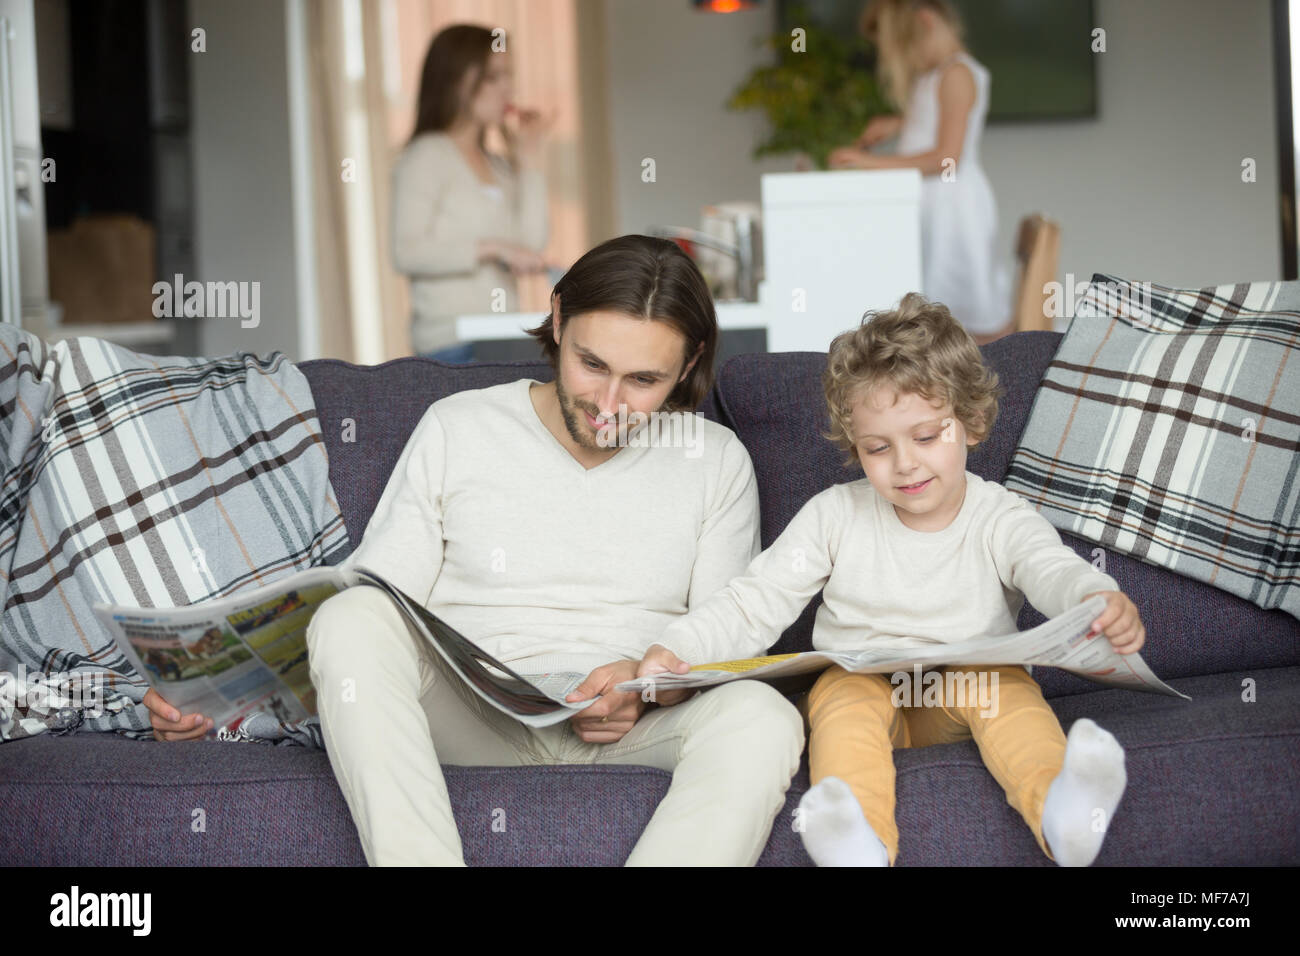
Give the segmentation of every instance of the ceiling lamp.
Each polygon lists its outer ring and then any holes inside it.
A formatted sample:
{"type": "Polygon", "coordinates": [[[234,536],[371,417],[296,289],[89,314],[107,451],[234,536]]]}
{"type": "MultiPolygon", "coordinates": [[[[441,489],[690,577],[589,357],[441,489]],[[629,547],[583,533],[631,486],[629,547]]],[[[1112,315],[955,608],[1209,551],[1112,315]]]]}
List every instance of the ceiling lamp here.
{"type": "Polygon", "coordinates": [[[695,10],[706,12],[727,13],[756,8],[762,0],[692,0],[692,5],[695,10]]]}

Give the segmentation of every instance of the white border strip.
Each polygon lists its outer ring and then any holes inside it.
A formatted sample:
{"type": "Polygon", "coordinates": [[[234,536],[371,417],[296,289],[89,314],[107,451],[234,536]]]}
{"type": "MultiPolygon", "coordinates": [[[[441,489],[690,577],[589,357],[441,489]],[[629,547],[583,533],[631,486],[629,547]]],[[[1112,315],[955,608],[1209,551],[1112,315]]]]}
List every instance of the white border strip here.
{"type": "Polygon", "coordinates": [[[286,26],[286,55],[289,126],[291,191],[293,215],[295,271],[298,312],[298,361],[321,358],[317,275],[314,238],[316,226],[310,153],[311,134],[308,65],[308,44],[304,0],[285,0],[286,26]]]}

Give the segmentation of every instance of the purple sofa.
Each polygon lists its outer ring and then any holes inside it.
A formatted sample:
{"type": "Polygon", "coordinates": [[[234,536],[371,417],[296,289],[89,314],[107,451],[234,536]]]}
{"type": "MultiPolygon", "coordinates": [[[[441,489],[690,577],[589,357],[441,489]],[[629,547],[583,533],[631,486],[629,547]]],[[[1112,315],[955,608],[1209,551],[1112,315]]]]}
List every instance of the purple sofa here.
{"type": "MultiPolygon", "coordinates": [[[[1141,610],[1148,634],[1143,654],[1159,676],[1193,698],[1189,701],[1102,688],[1063,672],[1039,668],[1036,675],[1065,729],[1078,717],[1090,717],[1115,734],[1126,749],[1129,784],[1096,865],[1300,864],[1300,622],[1280,611],[1265,611],[1228,593],[1113,553],[1106,567],[1141,610]]],[[[0,744],[0,863],[80,865],[365,864],[357,834],[324,752],[209,740],[159,745],[106,735],[76,734],[0,744]],[[193,833],[190,824],[195,807],[206,811],[206,833],[193,833]]],[[[668,786],[670,775],[650,767],[446,768],[446,777],[469,864],[622,864],[668,786]],[[492,832],[491,813],[498,806],[507,811],[507,832],[492,832]]],[[[410,357],[370,368],[329,359],[305,362],[328,446],[331,476],[353,542],[359,541],[401,449],[428,404],[451,392],[528,377],[549,381],[551,369],[540,361],[450,367],[410,357]],[[355,419],[358,442],[342,444],[340,421],[355,419]]],[[[830,485],[862,477],[840,466],[838,451],[818,434],[827,426],[820,384],[824,353],[738,355],[719,368],[717,385],[700,411],[734,429],[750,451],[760,487],[763,547],[769,545],[808,498],[830,485]]],[[[900,865],[1051,865],[982,763],[973,742],[897,751],[900,865]]],[[[968,469],[988,479],[1001,480],[1032,405],[1035,390],[1062,336],[1028,331],[983,347],[1007,391],[991,440],[970,454],[968,469]]],[[[791,824],[792,812],[809,784],[805,757],[760,864],[811,865],[791,824]]],[[[777,652],[808,649],[816,600],[781,638],[777,652]]],[[[1018,623],[1023,630],[1044,619],[1027,604],[1018,623]]],[[[1092,545],[1064,534],[1063,539],[1086,558],[1092,545]]]]}

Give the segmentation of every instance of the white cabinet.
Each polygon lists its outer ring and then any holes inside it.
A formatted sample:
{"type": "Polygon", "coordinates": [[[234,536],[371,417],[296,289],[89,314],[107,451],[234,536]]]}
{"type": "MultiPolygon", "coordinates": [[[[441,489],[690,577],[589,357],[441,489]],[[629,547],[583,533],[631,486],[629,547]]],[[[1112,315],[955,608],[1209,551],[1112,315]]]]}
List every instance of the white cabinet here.
{"type": "Polygon", "coordinates": [[[768,351],[826,351],[834,336],[859,324],[865,311],[893,306],[906,292],[921,291],[920,171],[910,170],[845,170],[767,174],[762,177],[763,236],[766,277],[760,288],[760,303],[768,330],[768,351]]]}

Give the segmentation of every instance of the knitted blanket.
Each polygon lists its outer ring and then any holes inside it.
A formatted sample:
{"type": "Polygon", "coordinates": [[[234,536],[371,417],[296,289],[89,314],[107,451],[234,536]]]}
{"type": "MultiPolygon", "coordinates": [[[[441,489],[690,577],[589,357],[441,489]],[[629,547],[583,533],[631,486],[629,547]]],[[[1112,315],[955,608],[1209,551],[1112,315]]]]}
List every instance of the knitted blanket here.
{"type": "MultiPolygon", "coordinates": [[[[141,703],[149,683],[136,672],[91,609],[96,602],[144,607],[183,606],[263,586],[304,567],[339,564],[351,546],[328,476],[328,462],[308,381],[279,351],[264,358],[241,352],[218,359],[149,356],[89,336],[49,343],[10,325],[0,325],[0,741],[47,733],[110,731],[140,740],[153,740],[149,711],[141,703]]],[[[317,717],[288,724],[260,711],[241,721],[235,739],[324,747],[317,717]]]]}

